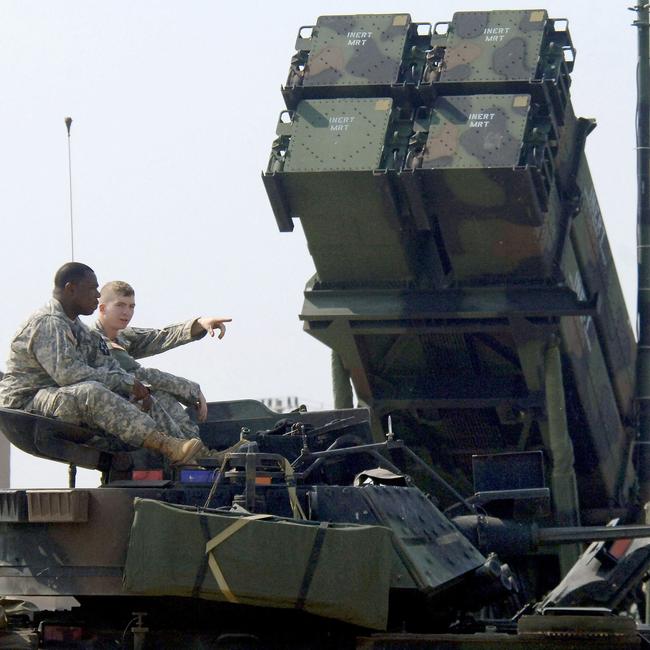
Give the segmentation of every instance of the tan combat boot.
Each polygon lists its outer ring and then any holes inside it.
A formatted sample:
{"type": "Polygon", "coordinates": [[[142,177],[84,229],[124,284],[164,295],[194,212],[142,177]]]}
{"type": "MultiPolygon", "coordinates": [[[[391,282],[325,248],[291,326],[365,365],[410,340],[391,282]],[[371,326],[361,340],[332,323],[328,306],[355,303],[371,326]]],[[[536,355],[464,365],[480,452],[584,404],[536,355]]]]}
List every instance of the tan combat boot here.
{"type": "Polygon", "coordinates": [[[222,463],[227,453],[236,453],[243,445],[248,443],[250,441],[243,439],[245,440],[240,440],[230,447],[224,450],[219,451],[210,449],[202,443],[199,451],[196,456],[198,458],[213,459],[218,462],[222,463]]]}
{"type": "Polygon", "coordinates": [[[200,452],[203,447],[202,442],[197,438],[187,440],[175,438],[159,432],[152,432],[143,441],[143,447],[157,452],[168,458],[174,464],[186,464],[192,462],[200,452]]]}

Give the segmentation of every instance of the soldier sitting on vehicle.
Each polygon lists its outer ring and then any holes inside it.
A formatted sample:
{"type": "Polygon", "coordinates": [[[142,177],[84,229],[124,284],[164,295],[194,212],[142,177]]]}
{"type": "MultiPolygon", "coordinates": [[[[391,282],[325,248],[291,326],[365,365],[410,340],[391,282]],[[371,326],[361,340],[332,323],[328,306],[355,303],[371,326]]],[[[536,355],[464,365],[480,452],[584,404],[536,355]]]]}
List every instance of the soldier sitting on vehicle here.
{"type": "Polygon", "coordinates": [[[92,269],[84,264],[72,262],[62,266],[55,275],[53,297],[47,305],[31,315],[13,337],[5,374],[0,383],[0,406],[27,411],[73,423],[102,429],[134,447],[143,447],[160,453],[175,463],[186,463],[208,451],[199,438],[181,439],[168,435],[154,419],[129,399],[142,402],[144,410],[148,409],[149,391],[133,373],[126,372],[112,357],[102,337],[88,329],[79,319],[79,315],[91,315],[97,307],[99,295],[97,279],[92,269]]]}
{"type": "Polygon", "coordinates": [[[213,337],[215,328],[219,330],[219,339],[223,338],[229,318],[203,317],[160,329],[128,328],[135,310],[135,293],[131,285],[122,281],[113,281],[104,285],[100,291],[98,319],[93,326],[103,337],[113,357],[123,369],[152,388],[150,415],[169,433],[179,438],[193,438],[199,435],[198,425],[192,421],[180,403],[197,408],[197,421],[202,422],[207,418],[207,403],[199,385],[193,381],[155,369],[141,366],[136,359],[154,355],[202,338],[208,331],[213,337]]]}

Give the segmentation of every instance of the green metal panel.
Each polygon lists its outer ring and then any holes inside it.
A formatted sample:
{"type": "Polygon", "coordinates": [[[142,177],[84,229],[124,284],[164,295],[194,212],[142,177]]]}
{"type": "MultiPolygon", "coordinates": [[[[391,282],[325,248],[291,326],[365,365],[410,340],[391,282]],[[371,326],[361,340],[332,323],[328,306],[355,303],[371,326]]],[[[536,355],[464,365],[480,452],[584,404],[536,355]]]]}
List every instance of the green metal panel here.
{"type": "Polygon", "coordinates": [[[406,128],[393,109],[393,101],[387,98],[304,100],[298,106],[290,123],[280,123],[278,129],[279,138],[264,181],[281,199],[277,204],[284,209],[283,222],[300,217],[321,282],[343,286],[386,283],[401,285],[410,284],[421,274],[434,275],[437,252],[430,232],[416,233],[412,217],[399,197],[395,173],[380,169],[404,158],[411,125],[406,128]],[[286,153],[276,154],[280,148],[286,153]]]}
{"type": "Polygon", "coordinates": [[[600,330],[603,350],[620,409],[628,422],[632,422],[635,380],[636,344],[634,335],[609,244],[586,158],[583,155],[578,172],[578,184],[582,189],[582,197],[580,213],[572,220],[571,240],[582,271],[586,287],[591,295],[599,294],[607,299],[601,300],[600,308],[595,318],[596,327],[600,330]]]}
{"type": "Polygon", "coordinates": [[[305,70],[303,86],[341,86],[387,84],[395,83],[398,78],[411,18],[408,14],[391,14],[389,15],[355,15],[323,16],[319,17],[310,41],[310,51],[305,70]]]}
{"type": "Polygon", "coordinates": [[[434,101],[429,127],[429,131],[421,168],[430,169],[452,169],[507,167],[516,167],[519,163],[527,125],[530,102],[530,95],[474,95],[462,97],[439,97],[434,101]]]}
{"type": "Polygon", "coordinates": [[[462,12],[455,13],[450,27],[442,74],[439,81],[488,82],[507,80],[512,81],[529,81],[535,78],[542,47],[544,32],[548,19],[546,11],[542,10],[520,11],[462,12]]]}
{"type": "Polygon", "coordinates": [[[296,172],[362,171],[379,168],[392,107],[392,99],[360,99],[304,100],[298,106],[293,116],[290,142],[283,171],[287,173],[296,172]]]}
{"type": "Polygon", "coordinates": [[[434,187],[437,204],[441,206],[437,214],[446,252],[450,259],[454,280],[465,285],[472,282],[487,283],[506,282],[510,284],[541,282],[550,277],[555,269],[554,258],[559,233],[558,224],[561,207],[557,191],[554,187],[549,197],[549,212],[545,213],[535,209],[536,199],[529,171],[522,169],[516,171],[486,170],[475,170],[471,173],[453,170],[432,178],[427,182],[434,187]],[[495,190],[484,195],[486,200],[483,204],[473,199],[482,187],[495,190]],[[466,186],[469,190],[460,194],[459,189],[466,186]]]}
{"type": "Polygon", "coordinates": [[[394,549],[415,580],[418,588],[429,594],[444,590],[447,585],[483,565],[486,559],[446,518],[421,491],[411,488],[397,488],[389,492],[382,486],[364,486],[361,492],[370,510],[378,519],[381,524],[392,529],[394,549]]]}
{"type": "MultiPolygon", "coordinates": [[[[575,382],[576,395],[584,411],[587,428],[573,427],[574,440],[583,453],[577,454],[582,471],[579,487],[585,499],[604,498],[608,495],[618,495],[622,477],[621,468],[625,468],[629,442],[617,405],[613,388],[603,354],[601,342],[593,316],[586,315],[579,318],[565,318],[560,321],[560,329],[565,356],[571,367],[575,382]]],[[[571,243],[567,242],[562,260],[562,270],[570,285],[581,299],[586,297],[583,279],[571,243]]]]}
{"type": "Polygon", "coordinates": [[[390,201],[385,201],[385,178],[373,176],[371,172],[338,173],[328,172],[322,174],[286,174],[283,179],[296,215],[300,217],[320,282],[342,286],[384,282],[407,283],[414,280],[416,259],[413,243],[406,232],[402,231],[399,220],[390,201]]]}
{"type": "Polygon", "coordinates": [[[548,119],[532,114],[531,96],[526,94],[511,95],[478,95],[439,97],[434,102],[428,122],[416,117],[415,133],[409,154],[410,165],[421,184],[427,209],[435,215],[455,281],[464,283],[505,281],[512,283],[548,280],[556,271],[555,257],[565,218],[565,209],[553,177],[555,147],[548,119]]]}

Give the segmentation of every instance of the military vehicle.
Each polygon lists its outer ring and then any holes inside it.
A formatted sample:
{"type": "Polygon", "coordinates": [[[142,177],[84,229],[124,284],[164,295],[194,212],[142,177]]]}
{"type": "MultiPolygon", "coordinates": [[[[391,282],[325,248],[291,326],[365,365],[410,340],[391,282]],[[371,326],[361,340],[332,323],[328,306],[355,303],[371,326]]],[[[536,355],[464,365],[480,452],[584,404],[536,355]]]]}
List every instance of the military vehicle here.
{"type": "MultiPolygon", "coordinates": [[[[252,400],[212,403],[200,437],[213,449],[244,443],[218,466],[210,458],[188,467],[167,467],[149,453],[113,446],[100,432],[9,409],[0,409],[0,429],[11,442],[33,455],[102,471],[102,487],[92,489],[0,491],[0,593],[4,593],[0,647],[139,648],[490,648],[642,648],[650,642],[642,585],[650,566],[650,527],[641,524],[648,469],[636,443],[650,440],[637,424],[635,360],[637,352],[583,148],[594,122],[574,116],[569,89],[575,54],[567,24],[541,10],[456,13],[448,23],[415,23],[408,14],[324,16],[299,32],[283,94],[285,103],[263,179],[280,231],[290,231],[300,218],[317,271],[307,285],[301,317],[306,331],[331,348],[336,410],[279,414],[252,400]],[[62,611],[42,598],[74,597],[76,606],[62,611]]],[[[648,42],[647,7],[638,6],[640,41],[648,42]]]]}

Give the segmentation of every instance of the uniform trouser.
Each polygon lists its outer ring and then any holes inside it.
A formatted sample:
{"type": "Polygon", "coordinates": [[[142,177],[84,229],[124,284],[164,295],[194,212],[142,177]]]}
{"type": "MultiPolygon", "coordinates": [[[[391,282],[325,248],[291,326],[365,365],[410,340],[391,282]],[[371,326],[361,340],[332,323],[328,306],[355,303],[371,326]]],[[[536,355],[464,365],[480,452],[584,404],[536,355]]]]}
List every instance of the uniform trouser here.
{"type": "Polygon", "coordinates": [[[140,447],[143,441],[150,433],[161,430],[159,425],[150,416],[143,412],[135,405],[98,382],[88,381],[62,387],[50,387],[39,390],[28,409],[34,412],[49,417],[54,417],[73,424],[84,424],[92,428],[98,428],[117,437],[129,445],[140,447]]]}
{"type": "Polygon", "coordinates": [[[164,391],[156,390],[151,393],[152,400],[152,404],[149,414],[157,424],[160,430],[176,438],[187,439],[199,437],[199,426],[192,421],[183,407],[175,397],[164,391]]]}

